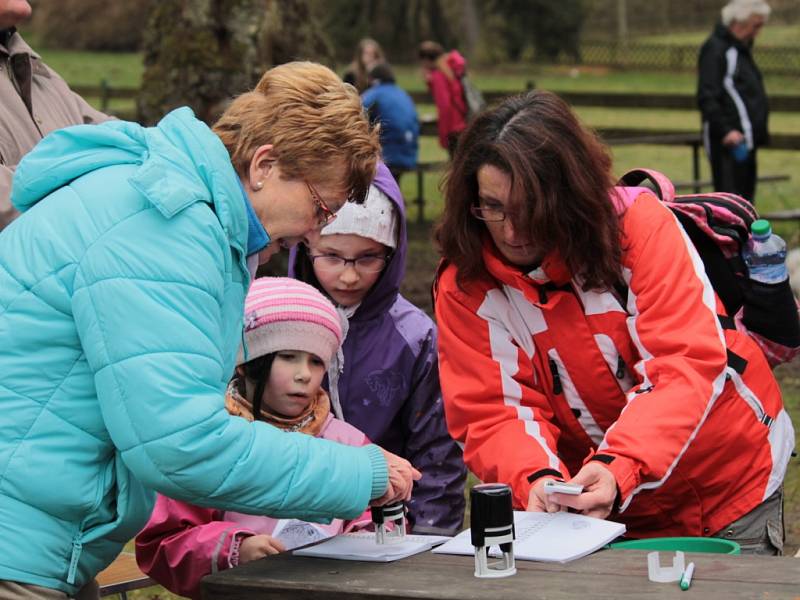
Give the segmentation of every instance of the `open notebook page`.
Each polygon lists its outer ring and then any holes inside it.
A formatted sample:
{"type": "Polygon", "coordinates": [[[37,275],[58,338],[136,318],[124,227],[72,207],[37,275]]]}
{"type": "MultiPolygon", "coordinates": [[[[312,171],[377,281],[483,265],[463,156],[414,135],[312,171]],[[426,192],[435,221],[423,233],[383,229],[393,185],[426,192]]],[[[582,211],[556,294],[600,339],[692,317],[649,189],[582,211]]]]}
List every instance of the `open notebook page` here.
{"type": "MultiPolygon", "coordinates": [[[[626,528],[623,524],[567,512],[547,513],[514,511],[515,532],[514,553],[516,559],[564,563],[584,556],[601,548],[624,533],[626,528]]],[[[469,530],[465,530],[448,542],[433,550],[434,553],[457,554],[470,555],[474,553],[469,530]]],[[[499,548],[493,547],[490,551],[491,556],[500,556],[499,548]]]]}

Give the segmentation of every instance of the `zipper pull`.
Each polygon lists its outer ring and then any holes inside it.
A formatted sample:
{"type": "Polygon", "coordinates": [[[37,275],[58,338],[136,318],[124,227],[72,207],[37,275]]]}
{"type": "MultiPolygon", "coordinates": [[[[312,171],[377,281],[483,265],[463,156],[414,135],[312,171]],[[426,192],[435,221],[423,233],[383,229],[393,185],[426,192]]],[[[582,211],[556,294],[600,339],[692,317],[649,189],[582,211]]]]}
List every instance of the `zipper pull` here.
{"type": "Polygon", "coordinates": [[[539,300],[540,304],[545,305],[548,301],[548,297],[546,291],[543,286],[539,285],[538,288],[539,300]]]}
{"type": "Polygon", "coordinates": [[[557,366],[554,360],[550,357],[549,364],[551,373],[553,380],[553,390],[554,395],[559,395],[563,393],[563,388],[557,366]]]}
{"type": "Polygon", "coordinates": [[[79,559],[82,551],[82,544],[77,536],[72,541],[72,551],[69,568],[67,576],[67,583],[71,585],[75,583],[76,576],[79,559]]]}
{"type": "Polygon", "coordinates": [[[615,374],[618,379],[623,379],[625,375],[626,365],[621,355],[619,355],[618,358],[616,373],[615,374]]]}

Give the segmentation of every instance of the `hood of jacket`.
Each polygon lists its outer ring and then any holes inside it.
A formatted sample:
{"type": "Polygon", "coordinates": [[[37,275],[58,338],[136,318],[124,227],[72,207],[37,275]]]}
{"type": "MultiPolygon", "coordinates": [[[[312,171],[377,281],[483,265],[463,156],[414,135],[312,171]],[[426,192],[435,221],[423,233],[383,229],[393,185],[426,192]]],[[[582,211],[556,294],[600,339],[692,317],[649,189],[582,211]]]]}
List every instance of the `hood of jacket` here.
{"type": "Polygon", "coordinates": [[[154,127],[147,128],[131,122],[112,121],[97,125],[80,125],[55,131],[44,138],[20,163],[14,176],[11,200],[21,213],[29,209],[52,192],[87,173],[106,167],[125,164],[141,165],[128,181],[168,218],[195,202],[212,200],[216,214],[234,246],[243,254],[247,231],[247,215],[236,173],[220,140],[204,123],[196,119],[191,109],[184,107],[170,112],[154,127]]]}
{"type": "Polygon", "coordinates": [[[446,63],[450,68],[456,78],[460,79],[465,75],[467,62],[465,58],[457,50],[453,50],[448,53],[446,60],[446,63]]]}
{"type": "MultiPolygon", "coordinates": [[[[398,214],[398,235],[397,246],[379,279],[370,290],[351,319],[356,321],[371,319],[386,313],[395,302],[399,293],[400,285],[404,277],[407,251],[407,231],[403,198],[400,189],[385,164],[380,162],[372,184],[388,196],[398,214]]],[[[298,245],[290,251],[288,276],[304,280],[322,290],[322,288],[313,276],[313,271],[305,247],[298,245]]]]}

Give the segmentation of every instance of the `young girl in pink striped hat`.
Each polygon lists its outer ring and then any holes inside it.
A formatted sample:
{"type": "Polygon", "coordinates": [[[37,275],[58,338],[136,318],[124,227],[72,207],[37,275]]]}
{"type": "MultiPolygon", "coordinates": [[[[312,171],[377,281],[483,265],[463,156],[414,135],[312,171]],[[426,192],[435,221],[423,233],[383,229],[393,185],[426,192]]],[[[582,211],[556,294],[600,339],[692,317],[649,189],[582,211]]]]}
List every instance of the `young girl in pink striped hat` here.
{"type": "MultiPolygon", "coordinates": [[[[262,420],[286,431],[304,433],[350,445],[363,445],[370,442],[362,432],[332,415],[328,395],[320,386],[323,377],[342,340],[340,320],[332,303],[312,286],[294,279],[269,277],[254,280],[245,302],[244,343],[237,360],[236,372],[228,387],[226,407],[230,413],[249,420],[262,420]]],[[[199,507],[159,495],[150,521],[136,538],[137,561],[144,572],[172,592],[192,598],[200,598],[200,580],[210,573],[339,533],[372,522],[366,513],[354,521],[335,520],[328,525],[250,515],[199,507]]]]}

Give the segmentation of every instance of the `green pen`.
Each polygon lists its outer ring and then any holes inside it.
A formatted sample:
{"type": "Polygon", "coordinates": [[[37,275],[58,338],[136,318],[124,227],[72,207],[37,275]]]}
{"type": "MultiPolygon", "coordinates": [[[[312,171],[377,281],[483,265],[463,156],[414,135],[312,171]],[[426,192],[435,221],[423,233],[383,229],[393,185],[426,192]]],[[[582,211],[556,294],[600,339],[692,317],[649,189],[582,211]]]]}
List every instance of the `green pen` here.
{"type": "Polygon", "coordinates": [[[695,566],[695,562],[690,562],[682,575],[680,582],[680,589],[684,591],[688,590],[690,586],[695,566]]]}

